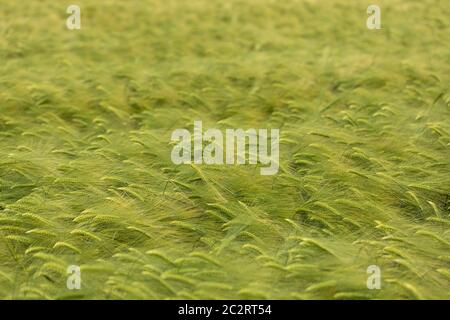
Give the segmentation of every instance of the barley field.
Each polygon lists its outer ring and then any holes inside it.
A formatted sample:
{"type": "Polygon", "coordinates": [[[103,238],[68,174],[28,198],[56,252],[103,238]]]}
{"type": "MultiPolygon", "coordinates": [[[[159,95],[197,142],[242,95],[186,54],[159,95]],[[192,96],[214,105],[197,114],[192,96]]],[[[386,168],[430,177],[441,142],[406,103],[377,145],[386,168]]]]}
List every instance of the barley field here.
{"type": "Polygon", "coordinates": [[[450,2],[446,0],[377,1],[331,0],[130,0],[0,1],[0,299],[450,299],[450,2]],[[279,170],[276,175],[261,176],[259,165],[175,165],[171,160],[171,133],[178,128],[192,129],[195,120],[202,120],[204,128],[278,128],[280,132],[279,170]],[[66,8],[73,3],[81,8],[81,30],[68,30],[66,8]],[[367,9],[372,3],[381,7],[381,29],[367,29],[367,9]],[[368,266],[377,266],[381,273],[381,289],[368,289],[368,266]],[[78,266],[81,286],[77,291],[68,287],[69,266],[78,266]]]}

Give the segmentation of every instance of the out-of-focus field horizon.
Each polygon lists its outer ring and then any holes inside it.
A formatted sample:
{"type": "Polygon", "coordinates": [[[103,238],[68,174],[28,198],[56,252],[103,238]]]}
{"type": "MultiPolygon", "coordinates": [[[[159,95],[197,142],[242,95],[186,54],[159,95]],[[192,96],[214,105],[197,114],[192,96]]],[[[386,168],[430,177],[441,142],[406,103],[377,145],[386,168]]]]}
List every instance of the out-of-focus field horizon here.
{"type": "Polygon", "coordinates": [[[169,0],[0,1],[0,298],[5,299],[449,299],[450,263],[449,199],[450,191],[450,42],[450,4],[448,0],[400,1],[373,1],[169,0]],[[258,166],[173,165],[170,158],[170,133],[177,128],[192,129],[194,120],[202,120],[205,128],[280,128],[280,172],[274,176],[260,176],[258,166]],[[81,30],[66,29],[67,8],[71,3],[81,6],[81,30]],[[381,6],[381,30],[366,29],[367,8],[371,3],[381,6]],[[81,290],[69,290],[66,286],[69,265],[81,266],[81,290]],[[380,266],[381,290],[369,290],[366,285],[368,265],[380,266]]]}

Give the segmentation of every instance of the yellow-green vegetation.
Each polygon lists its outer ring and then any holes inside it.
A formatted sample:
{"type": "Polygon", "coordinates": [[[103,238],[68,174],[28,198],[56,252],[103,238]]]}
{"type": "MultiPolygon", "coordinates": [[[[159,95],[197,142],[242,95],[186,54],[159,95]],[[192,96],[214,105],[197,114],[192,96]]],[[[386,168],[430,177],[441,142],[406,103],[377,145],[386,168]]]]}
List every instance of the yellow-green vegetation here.
{"type": "Polygon", "coordinates": [[[0,297],[4,299],[143,299],[211,299],[228,298],[313,299],[449,299],[450,263],[449,199],[450,191],[450,19],[449,0],[377,1],[382,11],[382,30],[369,30],[366,25],[368,1],[256,0],[132,0],[14,1],[0,0],[0,297]],[[194,120],[201,120],[207,128],[280,128],[280,172],[273,176],[260,176],[258,166],[172,165],[170,135],[175,128],[192,129],[194,120]],[[81,7],[81,30],[66,29],[67,6],[74,3],[81,7]],[[368,265],[381,267],[382,290],[369,290],[366,286],[368,265]],[[66,284],[68,265],[81,266],[81,290],[68,290],[66,284]]]}

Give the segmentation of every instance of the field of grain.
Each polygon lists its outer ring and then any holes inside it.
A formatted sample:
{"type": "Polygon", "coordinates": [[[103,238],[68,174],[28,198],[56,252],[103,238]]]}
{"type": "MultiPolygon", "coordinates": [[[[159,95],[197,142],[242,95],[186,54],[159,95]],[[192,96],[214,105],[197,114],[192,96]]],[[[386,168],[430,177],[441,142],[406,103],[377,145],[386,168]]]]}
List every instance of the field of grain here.
{"type": "Polygon", "coordinates": [[[366,28],[368,2],[359,0],[188,0],[132,0],[0,1],[0,299],[450,299],[450,4],[449,0],[376,1],[381,8],[381,30],[366,28]],[[177,128],[191,129],[195,120],[210,128],[280,128],[280,168],[277,175],[261,176],[257,165],[174,165],[171,160],[171,132],[177,128]],[[66,29],[66,7],[73,3],[81,7],[81,30],[66,29]],[[381,268],[381,289],[369,290],[366,285],[370,264],[381,268]],[[69,290],[67,269],[72,265],[81,267],[81,290],[69,290]]]}

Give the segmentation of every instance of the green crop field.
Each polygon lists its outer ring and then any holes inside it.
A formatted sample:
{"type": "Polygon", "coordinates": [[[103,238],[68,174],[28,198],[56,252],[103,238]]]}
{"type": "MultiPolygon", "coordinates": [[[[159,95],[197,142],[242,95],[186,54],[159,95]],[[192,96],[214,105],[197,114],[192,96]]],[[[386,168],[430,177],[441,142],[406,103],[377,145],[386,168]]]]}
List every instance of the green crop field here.
{"type": "Polygon", "coordinates": [[[0,1],[0,299],[450,299],[450,2],[446,0],[383,1],[339,0],[130,0],[0,1]],[[237,165],[173,164],[171,133],[179,127],[191,131],[197,119],[207,128],[278,128],[280,133],[279,173],[261,176],[260,165],[237,165]],[[81,7],[81,30],[66,28],[67,7],[73,3],[81,7]],[[373,3],[381,7],[381,30],[367,28],[367,7],[373,3]],[[381,289],[368,289],[368,266],[377,266],[381,273],[381,289]],[[68,286],[69,266],[80,266],[80,290],[68,286]]]}

